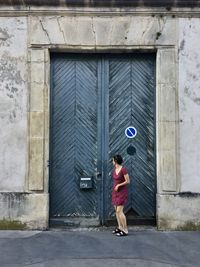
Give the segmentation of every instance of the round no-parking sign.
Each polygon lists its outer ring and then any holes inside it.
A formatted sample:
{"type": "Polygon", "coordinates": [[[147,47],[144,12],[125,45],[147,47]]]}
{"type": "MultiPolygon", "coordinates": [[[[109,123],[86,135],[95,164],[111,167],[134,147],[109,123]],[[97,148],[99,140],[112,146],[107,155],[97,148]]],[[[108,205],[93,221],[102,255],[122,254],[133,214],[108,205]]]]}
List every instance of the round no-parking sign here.
{"type": "Polygon", "coordinates": [[[135,127],[131,126],[130,126],[126,128],[125,131],[125,135],[129,138],[133,138],[137,135],[137,131],[135,127]]]}

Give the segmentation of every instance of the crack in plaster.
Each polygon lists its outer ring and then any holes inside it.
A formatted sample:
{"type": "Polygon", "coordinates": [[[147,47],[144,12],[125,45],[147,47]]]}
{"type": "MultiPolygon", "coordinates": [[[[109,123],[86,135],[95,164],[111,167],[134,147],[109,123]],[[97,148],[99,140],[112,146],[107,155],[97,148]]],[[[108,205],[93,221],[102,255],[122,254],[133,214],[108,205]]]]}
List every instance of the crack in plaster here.
{"type": "Polygon", "coordinates": [[[128,38],[128,34],[129,36],[131,22],[131,18],[129,16],[128,21],[128,25],[125,35],[125,40],[129,39],[128,38]]]}
{"type": "Polygon", "coordinates": [[[94,25],[94,17],[92,17],[92,29],[94,37],[95,47],[97,46],[96,33],[94,25]]]}
{"type": "Polygon", "coordinates": [[[148,26],[145,25],[146,28],[144,29],[142,34],[141,39],[144,37],[145,39],[145,35],[150,32],[151,28],[153,28],[154,21],[153,20],[151,21],[146,25],[148,26]]]}
{"type": "Polygon", "coordinates": [[[48,39],[51,44],[51,42],[50,37],[48,33],[47,28],[46,30],[43,24],[41,19],[39,20],[43,31],[45,32],[48,39]]]}
{"type": "Polygon", "coordinates": [[[160,37],[160,35],[161,37],[164,30],[167,20],[167,18],[166,17],[162,18],[164,17],[158,19],[159,28],[159,31],[157,32],[156,39],[157,41],[160,37]]]}
{"type": "Polygon", "coordinates": [[[63,39],[66,45],[67,42],[65,38],[65,36],[64,32],[60,23],[60,20],[62,17],[58,18],[57,19],[58,26],[60,31],[63,36],[63,39]]]}

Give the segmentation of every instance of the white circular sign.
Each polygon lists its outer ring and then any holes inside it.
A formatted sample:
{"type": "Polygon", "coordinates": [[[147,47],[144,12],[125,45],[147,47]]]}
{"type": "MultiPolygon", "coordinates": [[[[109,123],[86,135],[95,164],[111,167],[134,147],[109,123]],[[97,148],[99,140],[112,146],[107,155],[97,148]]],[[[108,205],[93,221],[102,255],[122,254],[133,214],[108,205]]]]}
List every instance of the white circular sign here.
{"type": "Polygon", "coordinates": [[[126,128],[125,131],[125,135],[129,138],[133,138],[137,135],[137,131],[135,127],[131,126],[130,126],[126,128]]]}

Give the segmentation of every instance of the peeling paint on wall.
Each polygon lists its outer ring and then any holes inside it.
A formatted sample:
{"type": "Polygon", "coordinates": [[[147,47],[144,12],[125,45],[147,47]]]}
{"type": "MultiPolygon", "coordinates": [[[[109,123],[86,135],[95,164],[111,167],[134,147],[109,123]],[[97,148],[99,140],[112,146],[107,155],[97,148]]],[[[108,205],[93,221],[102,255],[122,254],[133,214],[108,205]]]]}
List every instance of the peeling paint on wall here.
{"type": "Polygon", "coordinates": [[[11,40],[10,40],[13,35],[8,34],[8,29],[6,28],[0,28],[0,46],[10,46],[11,42],[11,40]]]}
{"type": "Polygon", "coordinates": [[[23,114],[24,110],[24,107],[22,106],[21,99],[23,99],[24,90],[23,89],[25,82],[22,77],[22,76],[18,62],[22,61],[23,59],[19,58],[15,58],[11,57],[8,53],[4,53],[1,58],[0,65],[0,101],[2,104],[0,107],[0,118],[3,119],[7,118],[11,122],[22,119],[23,114]]]}
{"type": "Polygon", "coordinates": [[[13,192],[18,191],[23,191],[26,172],[26,166],[27,114],[27,92],[26,88],[27,84],[26,78],[27,74],[26,52],[27,34],[26,26],[27,18],[5,18],[1,17],[0,20],[0,126],[0,145],[1,149],[0,166],[0,191],[9,191],[13,192]]]}
{"type": "MultiPolygon", "coordinates": [[[[185,87],[184,90],[185,95],[191,99],[195,104],[200,105],[200,98],[198,97],[197,97],[196,93],[189,88],[190,87],[185,87]]],[[[194,78],[197,76],[193,75],[193,79],[194,78]]]]}

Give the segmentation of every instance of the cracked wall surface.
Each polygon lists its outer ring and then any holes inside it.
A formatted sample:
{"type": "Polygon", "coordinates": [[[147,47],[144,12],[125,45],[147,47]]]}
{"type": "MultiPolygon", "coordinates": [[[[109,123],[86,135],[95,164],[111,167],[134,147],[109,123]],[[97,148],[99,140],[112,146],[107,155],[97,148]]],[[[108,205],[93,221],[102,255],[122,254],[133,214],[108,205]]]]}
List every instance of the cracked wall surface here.
{"type": "Polygon", "coordinates": [[[1,18],[0,19],[0,99],[0,145],[1,149],[0,166],[0,191],[9,191],[13,192],[15,191],[19,192],[24,190],[26,170],[27,142],[27,75],[26,64],[27,42],[27,19],[22,17],[18,18],[1,18]]]}
{"type": "Polygon", "coordinates": [[[143,17],[124,16],[120,17],[83,17],[69,16],[71,17],[63,16],[47,16],[45,17],[31,17],[31,27],[30,42],[32,45],[37,44],[46,45],[51,44],[67,44],[68,46],[73,45],[79,45],[83,46],[87,45],[94,46],[108,46],[125,45],[123,46],[134,45],[169,45],[175,43],[176,19],[169,17],[162,17],[155,18],[151,16],[143,17]]]}

